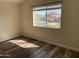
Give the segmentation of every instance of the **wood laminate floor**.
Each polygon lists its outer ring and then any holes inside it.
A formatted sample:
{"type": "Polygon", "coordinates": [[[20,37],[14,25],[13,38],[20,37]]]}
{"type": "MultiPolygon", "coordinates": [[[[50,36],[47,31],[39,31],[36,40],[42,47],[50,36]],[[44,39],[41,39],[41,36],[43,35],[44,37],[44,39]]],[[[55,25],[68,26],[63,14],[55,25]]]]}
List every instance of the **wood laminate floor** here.
{"type": "Polygon", "coordinates": [[[0,58],[78,58],[79,57],[79,53],[75,51],[70,50],[65,48],[60,47],[50,44],[36,40],[28,38],[27,39],[25,38],[20,38],[22,37],[16,39],[5,41],[6,42],[1,42],[0,45],[0,58]]]}

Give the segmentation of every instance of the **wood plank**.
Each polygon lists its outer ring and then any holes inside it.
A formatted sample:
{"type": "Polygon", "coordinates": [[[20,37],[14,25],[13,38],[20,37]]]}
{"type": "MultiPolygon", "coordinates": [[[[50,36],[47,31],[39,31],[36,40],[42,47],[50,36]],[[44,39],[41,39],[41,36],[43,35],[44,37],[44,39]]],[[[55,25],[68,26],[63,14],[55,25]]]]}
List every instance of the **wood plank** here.
{"type": "Polygon", "coordinates": [[[46,55],[56,46],[49,45],[48,47],[43,50],[38,54],[36,54],[38,55],[34,57],[41,58],[47,58],[46,55]]]}
{"type": "Polygon", "coordinates": [[[58,51],[53,55],[52,56],[51,58],[62,58],[65,52],[65,48],[59,47],[58,51]]]}
{"type": "Polygon", "coordinates": [[[38,50],[33,54],[30,56],[33,57],[38,54],[47,47],[50,45],[48,44],[46,44],[46,45],[38,50]]]}
{"type": "Polygon", "coordinates": [[[75,51],[72,51],[72,53],[71,57],[74,58],[79,58],[79,52],[75,51]]]}
{"type": "Polygon", "coordinates": [[[0,46],[0,50],[4,52],[7,50],[13,49],[11,48],[16,46],[17,45],[10,43],[5,44],[7,45],[0,46]]]}
{"type": "Polygon", "coordinates": [[[58,51],[60,47],[55,47],[55,48],[51,50],[48,54],[47,56],[46,54],[46,58],[50,58],[58,51]]]}
{"type": "Polygon", "coordinates": [[[49,44],[48,44],[46,45],[35,52],[31,57],[38,58],[42,58],[46,56],[44,55],[47,55],[52,49],[54,47],[49,44]]]}
{"type": "MultiPolygon", "coordinates": [[[[20,44],[21,46],[22,48],[32,47],[30,46],[34,45],[32,44],[36,42],[31,43],[27,42],[20,44]],[[22,46],[26,46],[24,47],[22,47],[22,46]]],[[[17,48],[10,50],[13,51],[14,51],[14,50],[19,48],[21,47],[19,46],[17,46],[17,48]]],[[[9,52],[8,51],[8,53],[9,53],[9,52]]]]}
{"type": "Polygon", "coordinates": [[[35,43],[33,43],[39,47],[33,47],[27,48],[20,52],[20,54],[19,52],[17,56],[22,55],[19,57],[25,57],[23,56],[30,57],[30,55],[31,55],[39,49],[45,45],[45,43],[39,41],[35,43]],[[27,53],[27,54],[26,55],[26,53],[27,53]],[[24,56],[24,54],[25,54],[25,55],[24,56]]]}
{"type": "Polygon", "coordinates": [[[68,49],[67,50],[66,48],[65,53],[63,57],[64,58],[70,58],[72,54],[72,51],[68,49]]]}
{"type": "MultiPolygon", "coordinates": [[[[13,55],[15,55],[15,56],[20,54],[21,52],[21,55],[23,50],[24,52],[26,48],[27,51],[29,48],[33,47],[33,43],[34,44],[37,42],[39,41],[37,41],[32,43],[27,42],[23,44],[25,47],[24,48],[20,47],[19,46],[13,49],[10,49],[12,50],[5,52],[13,55]],[[26,44],[27,45],[25,45],[25,44],[26,44]],[[17,53],[17,54],[16,55],[16,53],[17,53]]],[[[25,52],[27,53],[29,51],[25,52]]],[[[23,55],[24,55],[24,54],[23,53],[23,55]]]]}
{"type": "Polygon", "coordinates": [[[9,57],[7,58],[12,57],[16,58],[14,57],[20,58],[18,57],[23,58],[21,57],[26,58],[38,58],[36,57],[41,58],[52,58],[50,57],[59,58],[63,58],[61,57],[66,58],[75,57],[79,57],[79,52],[73,52],[72,50],[59,47],[52,45],[47,43],[32,39],[26,38],[20,38],[16,39],[12,39],[16,41],[13,43],[14,42],[10,42],[13,40],[9,40],[4,42],[0,44],[0,57],[9,57]]]}

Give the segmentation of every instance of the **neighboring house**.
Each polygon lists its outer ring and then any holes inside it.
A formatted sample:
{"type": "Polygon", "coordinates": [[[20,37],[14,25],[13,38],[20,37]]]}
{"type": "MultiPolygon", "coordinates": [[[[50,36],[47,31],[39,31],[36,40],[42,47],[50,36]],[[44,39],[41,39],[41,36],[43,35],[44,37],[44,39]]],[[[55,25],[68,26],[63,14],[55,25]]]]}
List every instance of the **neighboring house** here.
{"type": "Polygon", "coordinates": [[[52,13],[48,13],[47,18],[48,16],[48,22],[60,23],[60,20],[61,18],[59,13],[51,12],[52,13]]]}

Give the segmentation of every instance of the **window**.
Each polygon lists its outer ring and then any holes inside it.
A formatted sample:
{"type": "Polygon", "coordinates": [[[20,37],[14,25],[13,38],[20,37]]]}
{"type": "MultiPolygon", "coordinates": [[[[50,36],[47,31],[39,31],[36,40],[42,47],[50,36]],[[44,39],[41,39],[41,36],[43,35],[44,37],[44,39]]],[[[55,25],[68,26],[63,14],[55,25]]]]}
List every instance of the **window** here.
{"type": "Polygon", "coordinates": [[[49,5],[51,4],[46,5],[38,6],[33,7],[33,26],[40,27],[44,27],[51,28],[60,29],[61,27],[61,16],[62,4],[60,3],[56,3],[54,4],[53,4],[49,5]]]}

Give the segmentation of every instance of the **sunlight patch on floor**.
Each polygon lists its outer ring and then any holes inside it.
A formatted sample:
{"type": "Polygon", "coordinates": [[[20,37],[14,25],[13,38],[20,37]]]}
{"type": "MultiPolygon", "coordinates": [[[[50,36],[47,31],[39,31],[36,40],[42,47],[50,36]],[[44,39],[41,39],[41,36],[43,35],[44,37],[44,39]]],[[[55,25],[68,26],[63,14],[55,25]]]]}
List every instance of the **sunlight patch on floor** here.
{"type": "Polygon", "coordinates": [[[10,42],[19,46],[23,48],[35,48],[40,46],[37,45],[23,40],[11,40],[8,42],[10,42]]]}

